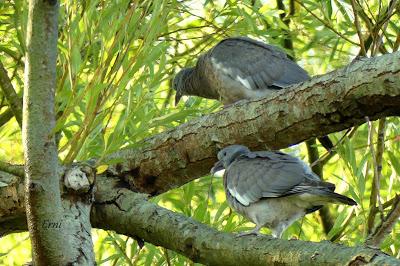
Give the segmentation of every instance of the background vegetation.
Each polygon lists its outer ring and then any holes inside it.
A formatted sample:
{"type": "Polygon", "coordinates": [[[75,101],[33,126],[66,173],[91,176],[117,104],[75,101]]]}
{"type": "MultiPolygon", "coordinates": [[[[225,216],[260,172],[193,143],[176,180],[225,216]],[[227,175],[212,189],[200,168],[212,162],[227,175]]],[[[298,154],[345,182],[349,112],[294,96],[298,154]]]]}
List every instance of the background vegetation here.
{"type": "MultiPolygon", "coordinates": [[[[180,69],[194,64],[198,55],[228,36],[246,35],[281,47],[312,75],[319,75],[348,64],[359,55],[372,56],[397,50],[400,43],[400,9],[397,1],[364,0],[280,1],[229,1],[119,0],[113,1],[91,0],[87,1],[61,1],[57,73],[57,125],[55,129],[59,137],[60,160],[65,163],[92,158],[99,158],[125,147],[133,147],[142,139],[219,109],[220,105],[215,101],[192,97],[186,98],[177,108],[173,104],[173,92],[170,87],[173,76],[180,69]]],[[[354,198],[359,205],[355,208],[330,206],[334,225],[330,232],[324,232],[318,214],[313,214],[296,223],[285,233],[284,237],[316,241],[328,239],[351,245],[362,244],[381,219],[390,209],[400,185],[400,133],[398,117],[368,123],[350,130],[329,135],[338,143],[337,154],[323,158],[325,178],[337,185],[337,190],[354,198]]],[[[152,199],[161,205],[219,229],[230,232],[243,230],[253,225],[231,211],[226,203],[220,178],[207,176],[152,199]]],[[[109,265],[192,265],[192,261],[173,252],[146,243],[143,247],[134,239],[111,232],[95,230],[94,239],[97,263],[109,265]]],[[[27,1],[17,0],[12,1],[2,0],[0,4],[0,60],[7,72],[16,93],[22,99],[27,8],[27,1]]],[[[7,91],[1,90],[0,95],[0,161],[23,164],[23,156],[20,126],[10,110],[7,91]]],[[[0,240],[0,263],[7,265],[20,265],[30,259],[30,245],[27,233],[8,235],[0,240]]],[[[396,226],[381,245],[382,250],[400,259],[400,225],[396,226]]],[[[308,153],[305,144],[300,144],[286,150],[307,161],[308,153]]],[[[317,146],[320,156],[325,151],[317,146]]]]}

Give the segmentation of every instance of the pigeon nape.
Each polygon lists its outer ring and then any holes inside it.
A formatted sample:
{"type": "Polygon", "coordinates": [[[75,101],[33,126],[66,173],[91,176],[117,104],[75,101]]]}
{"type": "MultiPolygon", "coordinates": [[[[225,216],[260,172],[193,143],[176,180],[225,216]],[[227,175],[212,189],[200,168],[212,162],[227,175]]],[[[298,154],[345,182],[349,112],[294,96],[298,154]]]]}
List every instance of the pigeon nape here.
{"type": "Polygon", "coordinates": [[[239,236],[253,234],[260,235],[259,230],[263,227],[270,228],[274,237],[281,237],[284,231],[296,220],[323,207],[326,203],[357,205],[355,201],[348,197],[334,192],[335,184],[323,181],[301,160],[288,154],[278,151],[258,151],[252,152],[244,145],[230,145],[221,150],[218,154],[218,161],[211,170],[212,175],[219,170],[226,169],[223,178],[224,189],[228,203],[234,210],[256,224],[253,230],[239,234],[239,236]]]}

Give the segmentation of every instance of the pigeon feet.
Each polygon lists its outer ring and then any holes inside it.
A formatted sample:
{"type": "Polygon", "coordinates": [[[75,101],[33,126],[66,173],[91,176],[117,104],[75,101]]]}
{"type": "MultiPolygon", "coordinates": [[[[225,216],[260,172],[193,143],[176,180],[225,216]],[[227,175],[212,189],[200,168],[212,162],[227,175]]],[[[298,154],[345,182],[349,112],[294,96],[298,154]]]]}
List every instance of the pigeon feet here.
{"type": "Polygon", "coordinates": [[[236,237],[241,237],[251,235],[260,236],[264,235],[259,232],[249,231],[247,232],[242,232],[237,234],[236,237]]]}
{"type": "Polygon", "coordinates": [[[264,235],[260,233],[259,230],[260,230],[262,226],[256,226],[253,230],[239,233],[235,236],[238,237],[240,237],[250,235],[260,236],[264,235]]]}

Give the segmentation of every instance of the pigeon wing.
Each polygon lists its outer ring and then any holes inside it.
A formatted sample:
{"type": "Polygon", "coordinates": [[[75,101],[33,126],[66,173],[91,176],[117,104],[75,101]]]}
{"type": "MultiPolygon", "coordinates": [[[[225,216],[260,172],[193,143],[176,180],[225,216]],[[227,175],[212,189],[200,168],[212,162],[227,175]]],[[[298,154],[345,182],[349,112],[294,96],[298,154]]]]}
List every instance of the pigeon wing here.
{"type": "Polygon", "coordinates": [[[232,78],[238,80],[248,89],[254,90],[261,89],[277,89],[286,87],[292,84],[300,82],[309,79],[309,77],[305,70],[304,70],[294,62],[287,58],[286,54],[277,48],[246,37],[235,37],[226,39],[222,41],[206,54],[205,58],[211,61],[213,66],[223,71],[232,78]]]}
{"type": "Polygon", "coordinates": [[[252,152],[237,158],[227,169],[224,176],[227,190],[233,197],[243,205],[247,206],[252,203],[256,202],[262,198],[274,198],[307,192],[308,188],[315,186],[322,182],[319,177],[312,173],[304,163],[296,158],[281,152],[264,152],[252,152]]]}

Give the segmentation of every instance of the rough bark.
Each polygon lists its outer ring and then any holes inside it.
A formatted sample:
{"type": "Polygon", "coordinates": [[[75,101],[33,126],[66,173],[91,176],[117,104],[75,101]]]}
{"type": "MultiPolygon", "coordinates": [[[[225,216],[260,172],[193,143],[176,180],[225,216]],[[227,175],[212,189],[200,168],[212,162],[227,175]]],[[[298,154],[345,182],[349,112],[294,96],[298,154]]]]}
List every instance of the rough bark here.
{"type": "MultiPolygon", "coordinates": [[[[261,237],[250,236],[239,238],[232,234],[218,231],[184,216],[165,209],[147,201],[147,195],[139,194],[122,187],[119,179],[101,175],[97,180],[97,188],[96,197],[91,216],[92,226],[103,229],[113,230],[119,233],[142,239],[147,242],[165,247],[180,253],[190,258],[194,261],[210,265],[362,265],[366,264],[373,265],[398,265],[400,261],[375,249],[360,247],[349,247],[325,241],[317,243],[294,240],[287,241],[278,239],[274,239],[269,236],[261,237]]],[[[0,214],[0,235],[14,231],[26,230],[23,209],[13,210],[13,220],[7,219],[0,214]]],[[[18,187],[18,182],[9,182],[10,187],[18,187]]],[[[0,181],[11,180],[0,174],[0,181]]],[[[0,188],[0,198],[4,197],[4,188],[0,188]]],[[[23,190],[14,194],[23,197],[23,190]]]]}
{"type": "Polygon", "coordinates": [[[279,239],[275,239],[270,236],[257,237],[255,236],[237,237],[233,234],[218,231],[184,216],[170,211],[147,201],[145,195],[136,193],[124,188],[115,189],[119,179],[105,178],[98,183],[99,188],[92,213],[91,219],[94,226],[110,230],[114,230],[120,233],[142,239],[155,245],[159,245],[183,254],[194,261],[209,265],[365,265],[399,265],[400,261],[375,249],[359,247],[349,247],[332,243],[328,241],[317,243],[295,240],[288,241],[279,239]]]}
{"type": "Polygon", "coordinates": [[[33,0],[29,2],[29,9],[27,33],[27,44],[23,112],[23,139],[26,179],[25,184],[26,214],[28,227],[32,244],[33,264],[38,265],[94,265],[94,256],[90,231],[91,227],[89,217],[92,189],[82,192],[74,187],[69,187],[64,191],[60,191],[60,183],[62,176],[65,180],[78,179],[90,179],[88,174],[82,169],[81,174],[70,174],[67,172],[63,177],[59,171],[57,151],[53,130],[55,125],[55,115],[54,104],[56,80],[56,70],[59,2],[55,0],[39,1],[33,0]]]}
{"type": "Polygon", "coordinates": [[[20,176],[11,174],[6,172],[0,171],[0,233],[0,237],[6,234],[16,232],[23,231],[27,231],[25,210],[24,195],[24,184],[23,179],[20,174],[20,176]]]}
{"type": "Polygon", "coordinates": [[[269,97],[258,100],[240,102],[216,113],[193,120],[174,129],[147,139],[139,144],[139,148],[123,150],[108,157],[103,163],[109,164],[108,174],[122,177],[131,184],[132,189],[156,195],[208,173],[216,159],[216,154],[219,149],[230,144],[239,143],[254,149],[277,149],[289,146],[311,138],[342,130],[365,122],[365,116],[369,116],[371,120],[400,113],[400,52],[368,59],[358,60],[343,68],[300,84],[269,97]]]}

